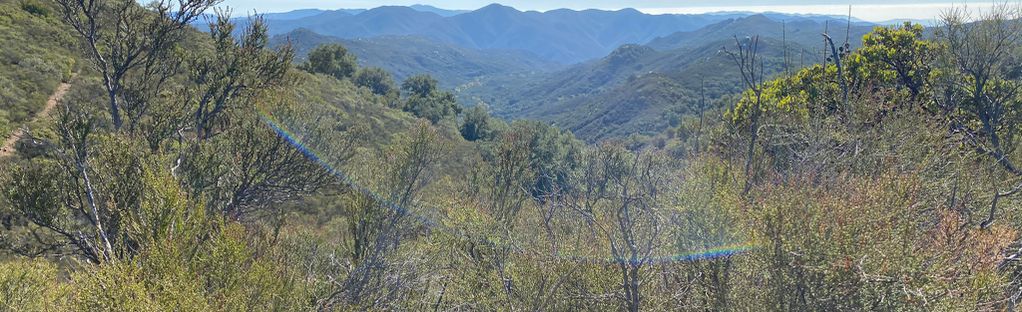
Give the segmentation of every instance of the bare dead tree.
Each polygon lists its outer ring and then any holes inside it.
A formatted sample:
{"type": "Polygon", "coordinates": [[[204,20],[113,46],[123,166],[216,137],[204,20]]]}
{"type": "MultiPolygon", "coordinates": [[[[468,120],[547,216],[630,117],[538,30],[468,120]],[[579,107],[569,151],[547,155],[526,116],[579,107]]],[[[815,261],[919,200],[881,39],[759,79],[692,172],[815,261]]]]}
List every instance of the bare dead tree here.
{"type": "Polygon", "coordinates": [[[507,271],[507,266],[514,248],[513,244],[514,240],[513,235],[518,216],[524,204],[529,198],[528,184],[533,180],[533,173],[531,169],[531,152],[529,144],[532,135],[527,129],[511,130],[504,134],[498,147],[494,162],[492,188],[490,195],[491,212],[496,216],[498,229],[496,229],[498,235],[508,242],[500,246],[493,246],[492,264],[495,268],[500,279],[507,297],[509,306],[513,309],[516,302],[516,289],[514,281],[507,271]]]}
{"type": "Polygon", "coordinates": [[[705,80],[701,80],[700,91],[700,99],[698,108],[699,114],[699,122],[695,141],[696,145],[696,153],[699,153],[701,150],[701,140],[704,128],[705,112],[707,108],[706,102],[705,87],[705,80]]]}
{"type": "Polygon", "coordinates": [[[592,235],[605,241],[621,277],[622,298],[628,311],[639,311],[643,300],[641,292],[644,270],[654,259],[654,255],[661,247],[664,230],[664,214],[663,199],[670,182],[668,160],[663,154],[656,152],[631,153],[619,146],[603,145],[588,152],[587,161],[574,178],[578,186],[566,198],[565,203],[579,214],[588,226],[588,230],[592,235]]]}
{"type": "Polygon", "coordinates": [[[529,142],[531,135],[527,129],[509,131],[503,134],[496,152],[494,163],[492,187],[490,203],[492,212],[496,215],[499,222],[509,231],[513,229],[516,218],[526,200],[529,199],[527,187],[533,178],[531,170],[531,152],[529,142]]]}
{"type": "Polygon", "coordinates": [[[95,125],[91,116],[85,112],[66,109],[60,113],[58,127],[59,141],[55,149],[56,166],[51,167],[38,165],[17,169],[10,182],[12,190],[8,197],[18,214],[35,225],[54,233],[59,243],[51,243],[52,237],[38,235],[34,236],[41,243],[58,247],[72,247],[70,253],[81,256],[93,264],[114,261],[118,256],[113,239],[120,238],[108,222],[113,219],[111,211],[115,209],[99,189],[95,178],[93,136],[95,125]]]}
{"type": "MultiPolygon", "coordinates": [[[[981,155],[986,155],[1007,172],[1017,177],[1022,177],[1022,172],[1007,155],[1014,146],[1006,145],[1017,133],[1014,129],[1021,121],[1010,113],[1008,108],[1019,104],[1018,96],[1022,90],[1022,83],[1008,76],[1009,60],[1014,57],[1022,40],[1022,11],[1016,6],[1004,4],[994,6],[991,11],[974,20],[965,8],[957,8],[942,15],[942,26],[937,37],[947,45],[944,58],[947,68],[964,79],[952,79],[944,81],[947,94],[964,94],[965,98],[943,102],[944,110],[951,113],[952,130],[964,135],[966,141],[981,155]],[[979,124],[978,129],[972,124],[979,124]]],[[[994,222],[999,199],[1022,192],[1022,183],[1005,191],[994,189],[988,218],[980,224],[985,228],[994,222]]]]}
{"type": "MultiPolygon", "coordinates": [[[[853,113],[851,105],[849,102],[849,88],[844,71],[843,62],[843,58],[850,53],[850,45],[848,42],[848,32],[850,32],[850,14],[848,20],[848,27],[846,30],[846,41],[842,47],[837,48],[831,36],[826,32],[822,34],[824,38],[825,43],[829,46],[831,55],[828,59],[835,65],[838,84],[842,91],[842,107],[844,115],[844,120],[847,127],[852,127],[853,113]]],[[[854,150],[857,155],[860,143],[856,140],[854,150]]]]}
{"type": "Polygon", "coordinates": [[[824,41],[829,46],[830,56],[826,58],[833,63],[837,70],[837,80],[842,91],[842,102],[846,120],[850,120],[851,116],[851,109],[848,100],[849,91],[844,73],[844,69],[842,65],[842,59],[845,54],[847,43],[839,49],[835,44],[831,36],[827,33],[823,33],[824,41]]]}
{"type": "Polygon", "coordinates": [[[786,76],[790,76],[791,72],[788,47],[787,43],[786,30],[786,22],[782,20],[782,61],[783,71],[786,76]]]}
{"type": "MultiPolygon", "coordinates": [[[[147,74],[161,76],[157,81],[169,77],[169,73],[158,69],[163,65],[162,61],[167,58],[169,49],[183,39],[185,27],[222,0],[182,0],[176,1],[162,0],[143,7],[134,1],[81,0],[57,0],[63,19],[78,35],[93,64],[102,77],[108,101],[108,108],[115,129],[122,129],[124,109],[145,111],[143,107],[124,107],[125,92],[145,93],[138,90],[127,90],[132,85],[127,80],[132,73],[147,74]]],[[[140,85],[156,87],[160,84],[145,83],[140,85]]]]}
{"type": "Polygon", "coordinates": [[[194,69],[190,73],[189,78],[196,87],[188,96],[187,103],[193,111],[194,121],[192,127],[196,133],[196,139],[201,140],[207,139],[217,134],[217,128],[223,119],[231,110],[243,107],[255,92],[288,84],[286,73],[291,69],[294,53],[289,44],[272,52],[269,48],[268,30],[261,17],[252,18],[240,36],[236,36],[235,26],[230,18],[229,12],[219,10],[216,20],[209,23],[209,35],[214,42],[215,50],[212,56],[203,55],[191,61],[194,69]]]}
{"type": "MultiPolygon", "coordinates": [[[[336,281],[336,289],[324,298],[318,300],[318,305],[324,309],[328,309],[340,303],[362,304],[373,298],[385,298],[390,296],[408,282],[400,278],[387,278],[387,274],[401,274],[394,267],[390,253],[398,248],[403,238],[408,235],[409,209],[415,207],[421,190],[433,181],[435,166],[447,154],[447,146],[442,142],[437,129],[432,127],[429,122],[421,122],[411,132],[409,141],[394,150],[381,175],[386,177],[378,191],[368,189],[351,181],[350,189],[361,201],[361,209],[370,209],[374,211],[350,217],[364,216],[373,219],[365,221],[365,226],[352,234],[361,235],[352,237],[356,244],[361,244],[355,256],[359,258],[355,267],[348,276],[336,281]]],[[[370,306],[380,304],[382,300],[372,300],[370,306]]]]}
{"type": "Polygon", "coordinates": [[[735,35],[735,51],[723,48],[722,52],[728,56],[737,65],[746,89],[752,92],[752,106],[749,113],[749,125],[750,137],[747,151],[745,168],[746,180],[743,190],[743,194],[747,194],[751,190],[753,177],[753,166],[756,146],[759,134],[759,120],[762,113],[761,109],[764,78],[764,69],[759,52],[759,36],[747,37],[744,43],[735,35]]]}
{"type": "Polygon", "coordinates": [[[80,189],[85,200],[86,209],[80,209],[85,215],[94,228],[95,235],[99,237],[98,246],[90,246],[94,251],[90,253],[100,255],[103,262],[111,261],[114,257],[114,251],[111,243],[110,236],[105,228],[103,219],[101,215],[101,209],[97,200],[96,190],[90,177],[89,144],[89,135],[92,130],[92,123],[84,117],[71,117],[69,112],[65,116],[74,120],[61,123],[60,131],[62,139],[68,148],[66,156],[70,158],[68,163],[73,164],[74,169],[71,177],[75,177],[81,185],[80,189]]]}

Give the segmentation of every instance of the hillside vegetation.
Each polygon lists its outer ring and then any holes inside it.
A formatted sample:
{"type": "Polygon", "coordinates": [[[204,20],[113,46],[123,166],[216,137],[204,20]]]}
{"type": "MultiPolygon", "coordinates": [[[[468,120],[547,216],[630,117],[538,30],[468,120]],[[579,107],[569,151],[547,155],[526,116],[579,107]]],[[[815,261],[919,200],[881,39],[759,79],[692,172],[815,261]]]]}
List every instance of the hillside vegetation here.
{"type": "Polygon", "coordinates": [[[721,97],[647,140],[611,139],[589,145],[567,130],[529,119],[505,122],[488,114],[486,105],[463,106],[452,91],[427,74],[395,81],[387,71],[360,66],[348,48],[334,44],[316,46],[300,61],[290,45],[272,47],[263,20],[255,18],[238,27],[229,16],[219,15],[204,33],[188,27],[218,0],[189,0],[140,7],[135,1],[59,1],[50,6],[65,17],[60,27],[80,45],[73,55],[85,61],[61,110],[33,135],[38,144],[3,160],[0,242],[0,306],[10,310],[105,311],[371,310],[884,311],[999,311],[1015,309],[1022,293],[1022,217],[1022,153],[1017,147],[1020,132],[1022,9],[1006,4],[979,16],[951,11],[927,38],[924,27],[911,24],[873,28],[855,50],[831,41],[829,56],[800,68],[783,67],[786,43],[765,37],[721,38],[713,62],[700,62],[702,76],[680,79],[665,73],[621,78],[635,64],[655,64],[671,56],[638,44],[624,47],[575,76],[583,83],[628,82],[640,89],[604,96],[695,97],[685,83],[730,69],[740,86],[719,85],[721,97]]]}
{"type": "Polygon", "coordinates": [[[311,49],[321,45],[333,43],[342,44],[356,56],[360,65],[365,66],[382,68],[393,74],[398,81],[402,81],[411,76],[427,73],[437,78],[443,86],[451,88],[474,83],[490,77],[499,77],[552,71],[562,66],[527,53],[514,50],[477,50],[464,48],[416,36],[386,36],[348,40],[317,34],[305,29],[300,29],[289,33],[273,37],[271,45],[277,46],[290,43],[295,50],[297,60],[303,60],[311,49]]]}
{"type": "MultiPolygon", "coordinates": [[[[735,40],[748,40],[748,36],[759,36],[761,43],[760,53],[767,76],[824,61],[823,40],[822,34],[834,20],[819,22],[805,18],[787,22],[778,21],[763,15],[753,16],[729,20],[693,31],[656,39],[648,45],[624,45],[603,58],[550,73],[538,73],[525,77],[518,75],[492,78],[465,88],[462,93],[467,102],[480,101],[488,104],[498,116],[511,119],[520,118],[542,120],[570,130],[581,138],[592,142],[638,134],[650,136],[660,133],[686,116],[691,116],[706,108],[718,108],[723,98],[741,92],[739,73],[732,62],[720,53],[722,47],[734,45],[735,40]]],[[[841,45],[848,31],[849,47],[861,45],[860,38],[873,27],[849,25],[842,21],[840,27],[833,24],[831,29],[840,29],[835,39],[841,45]]]]}

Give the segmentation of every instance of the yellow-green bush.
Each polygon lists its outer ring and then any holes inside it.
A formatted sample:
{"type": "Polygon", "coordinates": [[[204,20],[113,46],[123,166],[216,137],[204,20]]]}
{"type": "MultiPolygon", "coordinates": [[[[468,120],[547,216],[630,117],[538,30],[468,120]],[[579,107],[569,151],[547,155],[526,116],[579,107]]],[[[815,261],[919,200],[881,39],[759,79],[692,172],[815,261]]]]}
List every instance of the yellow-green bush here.
{"type": "Polygon", "coordinates": [[[62,283],[60,271],[54,263],[44,260],[30,260],[16,259],[0,263],[0,310],[11,311],[35,311],[58,310],[63,309],[67,296],[71,290],[69,285],[62,283]]]}

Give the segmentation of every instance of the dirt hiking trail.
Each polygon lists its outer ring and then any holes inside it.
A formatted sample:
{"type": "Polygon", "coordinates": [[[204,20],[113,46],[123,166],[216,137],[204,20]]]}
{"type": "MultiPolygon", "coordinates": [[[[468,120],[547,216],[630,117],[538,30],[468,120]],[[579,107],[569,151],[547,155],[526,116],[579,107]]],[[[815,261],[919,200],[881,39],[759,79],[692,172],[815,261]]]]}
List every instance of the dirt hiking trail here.
{"type": "MultiPolygon", "coordinates": [[[[71,88],[71,84],[63,81],[48,99],[44,108],[33,116],[25,125],[34,122],[48,115],[57,105],[71,88]]],[[[22,127],[14,131],[4,142],[0,151],[0,157],[6,157],[12,155],[15,149],[15,145],[23,136],[27,134],[27,126],[22,126],[22,127]]]]}

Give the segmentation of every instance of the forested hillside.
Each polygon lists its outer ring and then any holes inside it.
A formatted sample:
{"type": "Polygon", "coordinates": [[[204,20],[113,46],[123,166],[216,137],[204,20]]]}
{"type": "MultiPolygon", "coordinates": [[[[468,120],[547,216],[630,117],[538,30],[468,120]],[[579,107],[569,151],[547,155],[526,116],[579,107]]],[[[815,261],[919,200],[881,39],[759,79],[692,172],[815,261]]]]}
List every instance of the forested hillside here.
{"type": "Polygon", "coordinates": [[[544,60],[534,55],[516,50],[479,50],[469,49],[416,36],[386,36],[348,40],[317,34],[304,28],[289,33],[272,37],[271,46],[290,44],[295,50],[297,60],[304,60],[312,49],[323,44],[342,44],[357,57],[358,63],[363,66],[382,68],[393,74],[395,79],[401,81],[415,75],[427,73],[437,78],[441,85],[451,88],[467,85],[492,77],[518,76],[551,71],[563,67],[556,63],[544,60]]]}
{"type": "MultiPolygon", "coordinates": [[[[19,311],[463,310],[787,311],[1012,311],[1022,298],[1022,193],[1021,152],[1017,147],[1022,121],[1022,8],[1004,4],[977,16],[952,10],[931,30],[912,24],[872,28],[857,45],[834,36],[818,60],[792,65],[789,41],[752,34],[708,42],[687,54],[667,54],[646,46],[628,45],[601,60],[571,68],[557,88],[572,89],[571,83],[607,85],[595,95],[613,101],[642,101],[634,116],[672,110],[647,99],[698,99],[698,109],[681,112],[665,129],[642,140],[615,138],[630,131],[585,123],[584,132],[616,134],[591,145],[544,121],[494,119],[485,105],[463,105],[454,92],[426,73],[399,79],[385,69],[363,66],[343,42],[318,45],[297,59],[294,46],[272,42],[263,20],[255,17],[238,26],[222,11],[201,31],[192,27],[218,0],[181,0],[143,6],[132,0],[0,2],[0,13],[14,18],[2,38],[26,38],[32,24],[53,31],[27,42],[75,61],[54,57],[74,73],[38,71],[43,97],[68,76],[72,87],[53,114],[30,126],[31,141],[0,161],[0,308],[19,311]],[[707,60],[673,68],[684,57],[707,60]]],[[[611,108],[596,105],[563,109],[565,120],[611,108]]],[[[34,87],[16,71],[0,73],[1,78],[34,87]]]]}
{"type": "Polygon", "coordinates": [[[627,45],[620,47],[604,58],[548,73],[540,72],[524,78],[519,75],[494,77],[462,89],[465,101],[480,101],[488,104],[499,117],[543,120],[571,130],[581,138],[592,142],[638,134],[648,136],[660,133],[683,118],[710,107],[719,108],[722,98],[741,92],[739,72],[728,58],[720,57],[721,48],[735,44],[735,40],[747,41],[752,36],[759,36],[761,43],[760,53],[767,76],[825,61],[824,34],[829,28],[836,44],[856,47],[861,44],[860,38],[873,27],[850,24],[844,21],[786,17],[791,21],[778,20],[761,14],[732,19],[691,32],[681,32],[653,40],[649,45],[627,45]]]}
{"type": "Polygon", "coordinates": [[[873,24],[849,21],[839,18],[831,18],[827,19],[790,16],[772,16],[768,14],[756,14],[751,16],[725,20],[693,31],[676,32],[650,41],[646,46],[663,51],[701,46],[708,42],[716,41],[737,35],[744,36],[755,35],[783,40],[796,45],[796,47],[808,49],[807,53],[818,55],[823,45],[821,34],[826,33],[831,34],[836,40],[843,41],[847,36],[853,48],[857,48],[861,43],[859,39],[873,28],[873,24]]]}

